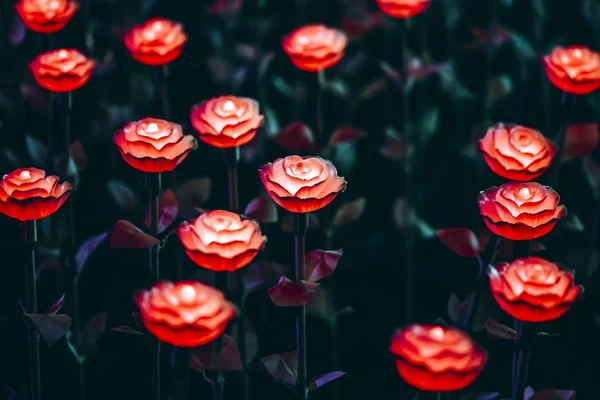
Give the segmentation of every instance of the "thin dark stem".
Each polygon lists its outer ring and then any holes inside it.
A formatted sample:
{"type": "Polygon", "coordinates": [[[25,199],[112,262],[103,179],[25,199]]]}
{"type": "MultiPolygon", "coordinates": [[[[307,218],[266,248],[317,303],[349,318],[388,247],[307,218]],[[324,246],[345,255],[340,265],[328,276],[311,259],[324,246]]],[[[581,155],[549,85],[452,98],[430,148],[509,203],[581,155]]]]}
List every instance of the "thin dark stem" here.
{"type": "Polygon", "coordinates": [[[246,323],[245,312],[245,306],[244,302],[245,298],[241,271],[237,271],[236,273],[238,292],[238,302],[240,309],[240,315],[237,322],[238,340],[238,348],[240,356],[240,359],[244,368],[242,372],[242,393],[241,400],[250,400],[250,386],[249,377],[247,369],[248,360],[247,351],[246,323]]]}
{"type": "Polygon", "coordinates": [[[162,112],[163,118],[170,121],[171,117],[169,98],[169,91],[168,87],[169,75],[168,65],[166,64],[160,68],[159,73],[159,77],[160,91],[162,112]]]}
{"type": "Polygon", "coordinates": [[[513,375],[512,396],[512,400],[524,400],[524,394],[527,383],[527,379],[530,356],[533,345],[537,336],[537,324],[533,324],[519,321],[518,328],[517,346],[519,349],[516,361],[513,365],[513,375]]]}
{"type": "MultiPolygon", "coordinates": [[[[238,349],[244,370],[242,372],[242,400],[248,400],[249,396],[249,377],[246,368],[247,359],[245,314],[244,299],[243,274],[242,270],[238,270],[230,277],[236,279],[237,294],[238,306],[240,310],[240,315],[236,322],[238,341],[238,349]]],[[[238,176],[238,171],[237,167],[240,157],[240,150],[238,146],[234,148],[226,149],[224,154],[226,163],[228,170],[228,188],[229,210],[235,213],[239,213],[239,199],[238,176]]]]}
{"type": "Polygon", "coordinates": [[[174,379],[173,383],[175,400],[190,400],[190,374],[191,370],[190,366],[191,352],[189,348],[180,348],[173,346],[172,349],[172,356],[174,371],[174,379]]]}
{"type": "MultiPolygon", "coordinates": [[[[408,81],[407,77],[408,47],[407,36],[408,32],[407,21],[403,19],[398,20],[399,39],[401,43],[401,55],[399,63],[400,71],[403,80],[401,96],[402,106],[402,112],[400,116],[400,126],[405,138],[407,148],[411,147],[412,139],[412,135],[410,131],[409,116],[409,93],[407,85],[408,81]]],[[[412,320],[413,310],[413,284],[414,276],[413,253],[414,243],[411,232],[405,232],[404,239],[404,275],[405,285],[404,289],[405,303],[404,317],[406,324],[412,320]]],[[[409,222],[412,203],[412,195],[411,191],[412,181],[412,165],[413,159],[409,151],[404,158],[404,168],[405,188],[404,195],[406,202],[404,220],[409,222]]],[[[411,230],[412,226],[407,228],[411,230]]]]}
{"type": "MultiPolygon", "coordinates": [[[[25,307],[27,312],[33,314],[38,314],[37,299],[36,270],[35,251],[35,245],[37,241],[37,224],[35,220],[30,221],[21,222],[21,233],[24,246],[24,264],[26,276],[26,296],[25,307]]],[[[28,336],[30,363],[30,388],[31,400],[41,400],[41,384],[40,363],[39,342],[40,338],[39,331],[31,324],[28,328],[28,336]]]]}
{"type": "MultiPolygon", "coordinates": [[[[72,332],[74,332],[76,344],[79,342],[81,331],[81,319],[79,299],[79,273],[75,258],[75,231],[74,214],[73,197],[71,195],[64,206],[66,215],[67,229],[67,242],[65,251],[67,256],[68,264],[71,270],[73,298],[72,332]]],[[[61,111],[64,116],[64,125],[63,130],[65,150],[65,157],[64,174],[65,180],[75,184],[77,177],[70,174],[72,161],[71,154],[71,125],[72,103],[72,92],[68,92],[64,94],[57,94],[56,98],[60,105],[61,111]]],[[[79,396],[81,400],[85,400],[85,381],[82,361],[78,365],[79,396]]]]}
{"type": "MultiPolygon", "coordinates": [[[[158,234],[159,208],[159,196],[162,184],[160,173],[146,173],[146,180],[148,192],[149,210],[150,220],[149,233],[156,237],[158,234]]],[[[151,369],[152,373],[152,398],[156,400],[161,400],[160,388],[161,372],[160,364],[161,342],[157,338],[153,343],[154,347],[152,357],[151,369]]],[[[155,284],[160,281],[160,266],[159,262],[160,244],[149,248],[149,270],[152,284],[155,284]]]]}
{"type": "MultiPolygon", "coordinates": [[[[526,240],[522,241],[514,241],[513,254],[513,258],[516,259],[525,257],[529,257],[531,255],[532,247],[531,249],[532,244],[530,240],[526,240]]],[[[512,369],[512,380],[513,388],[515,387],[517,378],[519,359],[519,354],[513,352],[512,369]]],[[[520,341],[523,339],[520,339],[524,330],[524,322],[514,319],[514,330],[519,332],[519,337],[515,341],[517,347],[521,347],[520,341]]]]}
{"type": "Polygon", "coordinates": [[[515,390],[513,394],[512,400],[524,400],[524,393],[526,386],[530,355],[531,352],[530,349],[521,349],[518,353],[515,377],[516,375],[516,383],[514,384],[515,390]]]}
{"type": "Polygon", "coordinates": [[[316,111],[317,141],[318,145],[324,145],[324,141],[323,143],[325,133],[324,131],[323,106],[323,102],[325,78],[325,70],[319,70],[317,74],[317,84],[316,111]]]}
{"type": "MultiPolygon", "coordinates": [[[[227,272],[215,272],[213,274],[213,287],[221,290],[227,298],[229,294],[229,277],[227,272]]],[[[223,374],[219,372],[215,375],[211,381],[213,392],[213,400],[223,400],[224,378],[223,374]]],[[[215,347],[214,355],[216,358],[223,348],[224,344],[224,335],[220,335],[214,342],[215,347]]]]}
{"type": "MultiPolygon", "coordinates": [[[[308,397],[307,382],[308,384],[307,373],[306,328],[306,305],[297,307],[296,332],[297,362],[297,371],[298,383],[297,394],[301,400],[306,400],[308,397]]],[[[305,237],[308,226],[308,214],[293,213],[292,216],[292,223],[295,240],[295,277],[296,281],[304,280],[305,258],[305,237]]]]}
{"type": "Polygon", "coordinates": [[[238,213],[239,211],[239,207],[238,184],[238,174],[237,167],[229,167],[228,170],[229,197],[229,207],[231,212],[238,213]]]}
{"type": "Polygon", "coordinates": [[[561,124],[556,134],[555,141],[557,151],[553,161],[553,173],[551,176],[552,181],[551,184],[556,191],[558,184],[561,161],[563,154],[567,128],[570,122],[571,115],[574,108],[575,100],[575,96],[563,91],[561,99],[561,124]]]}
{"type": "Polygon", "coordinates": [[[218,373],[215,378],[211,381],[212,387],[213,396],[213,400],[223,400],[224,382],[224,378],[223,374],[219,373],[218,373]]]}

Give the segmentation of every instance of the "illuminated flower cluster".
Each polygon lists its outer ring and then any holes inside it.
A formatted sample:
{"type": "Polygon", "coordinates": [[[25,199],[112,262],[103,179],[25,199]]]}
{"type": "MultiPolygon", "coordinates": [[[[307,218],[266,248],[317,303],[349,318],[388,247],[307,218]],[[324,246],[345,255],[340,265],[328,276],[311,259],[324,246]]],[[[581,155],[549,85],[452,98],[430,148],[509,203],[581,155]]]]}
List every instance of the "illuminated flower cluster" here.
{"type": "Polygon", "coordinates": [[[487,164],[494,173],[507,179],[518,181],[528,181],[540,176],[548,169],[556,153],[554,145],[538,131],[527,127],[515,125],[507,125],[500,123],[488,129],[487,133],[479,143],[479,147],[487,164]]]}
{"type": "Polygon", "coordinates": [[[477,377],[483,368],[486,360],[486,352],[464,333],[454,328],[422,324],[416,324],[407,327],[397,332],[392,338],[390,346],[390,351],[396,359],[396,366],[399,374],[404,381],[420,390],[436,392],[458,391],[470,385],[477,377]]]}
{"type": "Polygon", "coordinates": [[[73,49],[60,49],[43,53],[37,56],[29,65],[30,70],[37,83],[42,87],[53,92],[69,92],[80,88],[88,82],[96,65],[95,61],[89,59],[77,50],[73,49]]]}
{"type": "Polygon", "coordinates": [[[237,312],[235,306],[226,300],[223,294],[218,290],[195,281],[182,281],[175,283],[164,281],[159,283],[147,291],[142,291],[136,294],[135,301],[140,311],[141,320],[148,331],[160,340],[178,347],[194,347],[203,345],[212,341],[222,334],[230,321],[234,318],[237,312]]]}
{"type": "Polygon", "coordinates": [[[345,190],[346,182],[344,178],[337,175],[337,170],[331,162],[318,157],[302,157],[294,155],[279,159],[260,168],[259,175],[264,186],[273,201],[286,210],[296,213],[307,213],[315,211],[324,207],[332,201],[337,195],[345,190]]]}
{"type": "Polygon", "coordinates": [[[192,107],[191,116],[191,122],[194,128],[198,131],[200,139],[210,145],[219,148],[231,148],[241,146],[247,143],[253,139],[264,118],[259,112],[259,105],[254,99],[231,96],[222,96],[205,101],[192,107]]]}
{"type": "Polygon", "coordinates": [[[179,57],[182,51],[184,45],[187,40],[187,35],[184,33],[182,25],[163,18],[154,18],[140,26],[136,26],[127,33],[124,39],[125,45],[134,60],[147,65],[163,65],[171,62],[179,57]]]}
{"type": "Polygon", "coordinates": [[[313,24],[300,27],[283,38],[283,49],[288,56],[291,62],[298,68],[305,71],[314,72],[327,69],[338,63],[343,58],[348,39],[345,33],[336,29],[330,28],[320,24],[313,24]]]}
{"type": "Polygon", "coordinates": [[[235,271],[249,264],[264,246],[266,242],[266,237],[262,235],[259,225],[254,221],[237,214],[222,210],[215,210],[204,213],[191,222],[184,222],[179,226],[178,234],[189,258],[201,267],[214,271],[235,271]]]}
{"type": "Polygon", "coordinates": [[[198,146],[192,135],[184,135],[180,125],[160,119],[146,118],[136,122],[131,122],[115,134],[113,140],[125,161],[132,167],[141,171],[157,173],[171,171],[184,160],[189,153],[198,146]]]}
{"type": "Polygon", "coordinates": [[[379,7],[382,11],[392,17],[405,19],[413,17],[424,12],[429,6],[432,0],[376,0],[379,7]]]}
{"type": "Polygon", "coordinates": [[[588,48],[583,46],[572,46],[567,48],[557,47],[553,49],[550,55],[546,55],[542,59],[545,69],[547,77],[554,86],[565,92],[580,95],[591,93],[600,87],[600,54],[592,51],[588,48]]]}
{"type": "Polygon", "coordinates": [[[566,216],[567,211],[565,205],[559,205],[560,196],[552,189],[534,182],[525,183],[511,182],[498,187],[493,187],[479,193],[479,209],[485,223],[493,233],[511,240],[532,240],[548,234],[556,224],[558,220],[566,216]]]}
{"type": "Polygon", "coordinates": [[[543,322],[559,318],[567,311],[582,292],[582,286],[574,286],[574,276],[572,272],[564,269],[553,263],[537,257],[519,258],[510,263],[503,262],[489,268],[490,287],[496,301],[503,310],[518,320],[530,322],[543,322]]]}
{"type": "Polygon", "coordinates": [[[19,0],[15,5],[15,9],[25,26],[32,31],[40,33],[53,33],[62,30],[72,18],[79,7],[78,2],[74,0],[19,0]]]}
{"type": "Polygon", "coordinates": [[[0,182],[0,212],[12,218],[22,221],[38,220],[46,217],[56,212],[66,200],[70,194],[73,188],[71,184],[66,182],[58,184],[59,178],[56,176],[46,176],[45,171],[34,168],[22,168],[14,171],[4,176],[0,182]]]}

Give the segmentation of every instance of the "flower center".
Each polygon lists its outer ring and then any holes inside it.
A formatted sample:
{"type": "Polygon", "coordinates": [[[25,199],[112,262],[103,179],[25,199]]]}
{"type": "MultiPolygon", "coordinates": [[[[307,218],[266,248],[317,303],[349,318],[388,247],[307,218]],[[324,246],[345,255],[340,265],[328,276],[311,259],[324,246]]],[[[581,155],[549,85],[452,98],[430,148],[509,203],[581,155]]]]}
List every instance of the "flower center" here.
{"type": "Polygon", "coordinates": [[[511,134],[511,138],[513,142],[517,145],[525,147],[531,144],[533,140],[532,136],[527,132],[519,131],[520,132],[513,133],[511,134]]]}
{"type": "Polygon", "coordinates": [[[574,49],[573,55],[574,57],[579,59],[582,58],[583,54],[581,50],[580,49],[576,49],[575,51],[574,49]]]}
{"type": "Polygon", "coordinates": [[[195,299],[196,295],[196,291],[194,287],[190,285],[186,285],[181,288],[180,295],[180,300],[186,303],[190,303],[195,299]]]}
{"type": "Polygon", "coordinates": [[[229,111],[230,112],[235,110],[236,108],[234,102],[230,100],[229,100],[224,103],[223,108],[225,111],[229,111]]]}
{"type": "Polygon", "coordinates": [[[291,170],[293,174],[297,176],[300,175],[304,174],[310,171],[311,170],[310,166],[307,165],[303,162],[298,162],[297,164],[293,165],[292,164],[291,170]]]}
{"type": "Polygon", "coordinates": [[[444,336],[444,329],[441,327],[434,327],[430,332],[430,336],[436,340],[442,340],[444,336]]]}
{"type": "Polygon", "coordinates": [[[231,223],[230,221],[225,219],[226,218],[219,217],[221,218],[217,218],[213,221],[212,225],[215,230],[220,231],[225,229],[229,227],[231,223]]]}
{"type": "Polygon", "coordinates": [[[297,40],[298,40],[298,44],[303,46],[308,44],[310,42],[309,38],[303,35],[301,36],[299,36],[297,40]]]}
{"type": "Polygon", "coordinates": [[[531,193],[529,189],[525,187],[522,187],[518,192],[519,197],[524,198],[522,199],[527,199],[531,197],[531,193]]]}
{"type": "Polygon", "coordinates": [[[159,129],[157,124],[155,123],[150,123],[146,129],[146,132],[149,133],[154,133],[158,132],[159,129]]]}
{"type": "Polygon", "coordinates": [[[31,175],[29,171],[22,171],[19,176],[19,178],[24,180],[32,178],[31,177],[31,175]]]}

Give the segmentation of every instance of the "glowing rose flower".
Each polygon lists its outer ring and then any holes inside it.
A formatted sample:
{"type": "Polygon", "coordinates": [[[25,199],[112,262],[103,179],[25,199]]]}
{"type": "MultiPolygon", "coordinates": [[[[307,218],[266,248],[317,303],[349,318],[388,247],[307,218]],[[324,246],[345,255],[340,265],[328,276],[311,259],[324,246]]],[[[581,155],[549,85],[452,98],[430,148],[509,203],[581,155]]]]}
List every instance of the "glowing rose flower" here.
{"type": "Polygon", "coordinates": [[[0,182],[0,212],[10,217],[21,221],[38,220],[46,217],[56,212],[66,200],[73,189],[71,184],[66,182],[58,185],[59,178],[56,176],[47,176],[43,170],[32,168],[22,168],[14,171],[4,176],[0,182]]]}
{"type": "Polygon", "coordinates": [[[184,160],[188,153],[197,148],[197,143],[194,137],[190,135],[184,135],[180,125],[160,119],[146,118],[136,122],[131,122],[115,134],[113,140],[123,158],[130,166],[141,171],[157,173],[171,171],[184,160]]]}
{"type": "Polygon", "coordinates": [[[431,0],[376,0],[379,7],[384,13],[392,17],[407,19],[422,13],[429,7],[431,0]]]}
{"type": "Polygon", "coordinates": [[[37,56],[29,65],[30,70],[37,83],[42,87],[53,92],[69,92],[78,89],[87,83],[90,79],[96,63],[75,49],[60,49],[43,53],[37,56]]]}
{"type": "Polygon", "coordinates": [[[560,219],[566,215],[567,211],[564,205],[558,205],[560,198],[558,194],[549,187],[533,182],[525,183],[511,182],[497,187],[492,187],[480,193],[478,199],[480,213],[487,227],[494,233],[505,238],[513,240],[531,240],[548,234],[560,219]]]}
{"type": "Polygon", "coordinates": [[[586,94],[594,91],[600,87],[600,54],[592,51],[588,48],[583,46],[572,46],[567,48],[559,47],[555,47],[550,54],[542,57],[547,77],[554,86],[563,91],[574,94],[586,94]]]}
{"type": "Polygon", "coordinates": [[[234,305],[226,300],[222,292],[196,281],[182,281],[174,283],[163,281],[157,284],[148,291],[140,291],[135,296],[135,302],[140,311],[141,320],[148,331],[157,338],[162,341],[178,347],[196,347],[211,342],[222,334],[231,320],[235,317],[237,311],[234,305]]]}
{"type": "Polygon", "coordinates": [[[259,114],[259,105],[255,100],[248,98],[229,96],[221,96],[203,102],[194,106],[191,112],[191,122],[194,128],[198,131],[200,139],[208,144],[218,148],[231,148],[243,145],[252,140],[261,124],[264,117],[259,114]]]}
{"type": "Polygon", "coordinates": [[[73,0],[19,0],[15,5],[16,11],[25,26],[31,30],[40,33],[53,33],[62,30],[71,19],[79,7],[77,1],[73,0]]]}
{"type": "Polygon", "coordinates": [[[262,235],[259,225],[255,221],[248,219],[241,215],[222,210],[214,210],[202,214],[191,222],[183,222],[178,229],[178,236],[189,258],[200,266],[213,271],[235,271],[249,264],[264,246],[266,242],[266,237],[262,235]]]}
{"type": "Polygon", "coordinates": [[[329,28],[320,24],[312,24],[298,28],[283,38],[283,49],[289,57],[291,62],[299,69],[312,72],[323,70],[331,67],[336,64],[343,58],[347,42],[347,36],[343,32],[336,29],[329,28]]]}
{"type": "Polygon", "coordinates": [[[549,167],[556,152],[554,145],[538,131],[523,126],[513,125],[505,125],[500,123],[489,128],[484,138],[479,141],[479,147],[487,164],[494,173],[509,180],[522,181],[529,181],[543,174],[549,167]]]}
{"type": "Polygon", "coordinates": [[[529,322],[543,322],[559,318],[567,311],[582,292],[583,288],[579,285],[574,287],[574,277],[573,272],[562,269],[555,264],[537,257],[527,257],[515,260],[510,263],[503,262],[489,268],[488,272],[492,294],[501,308],[516,319],[529,322]]]}
{"type": "Polygon", "coordinates": [[[183,30],[182,25],[166,19],[160,18],[154,18],[140,26],[136,26],[127,33],[124,38],[124,42],[133,59],[141,63],[149,65],[164,65],[178,58],[187,39],[187,37],[183,30]]]}
{"type": "Polygon", "coordinates": [[[337,170],[331,162],[318,157],[302,157],[294,155],[278,159],[261,167],[259,171],[260,178],[268,194],[278,205],[287,210],[296,213],[309,213],[325,207],[340,193],[346,189],[346,182],[344,178],[337,175],[337,170]]]}
{"type": "Polygon", "coordinates": [[[466,334],[454,328],[421,324],[414,324],[399,331],[391,338],[390,351],[396,358],[396,366],[399,374],[404,381],[420,390],[434,392],[447,392],[460,390],[470,385],[483,369],[486,359],[486,352],[466,334]]]}

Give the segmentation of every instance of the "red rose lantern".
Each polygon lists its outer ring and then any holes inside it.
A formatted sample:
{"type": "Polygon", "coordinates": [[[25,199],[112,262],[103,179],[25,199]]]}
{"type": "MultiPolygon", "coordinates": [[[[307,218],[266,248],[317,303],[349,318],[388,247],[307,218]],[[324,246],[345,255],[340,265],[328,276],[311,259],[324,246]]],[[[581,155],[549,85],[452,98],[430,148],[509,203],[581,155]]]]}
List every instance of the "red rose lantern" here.
{"type": "Polygon", "coordinates": [[[15,9],[21,20],[26,27],[31,30],[40,33],[52,33],[57,32],[63,29],[71,19],[79,7],[77,1],[73,0],[19,0],[15,5],[15,9]]]}
{"type": "Polygon", "coordinates": [[[413,17],[424,12],[429,6],[432,0],[376,0],[378,6],[384,13],[392,17],[405,19],[413,17]]]}
{"type": "Polygon", "coordinates": [[[313,212],[326,206],[340,193],[346,189],[346,182],[344,178],[337,175],[337,170],[331,162],[318,157],[302,157],[294,155],[278,159],[261,167],[259,171],[260,178],[267,192],[276,204],[293,213],[306,213],[313,212]]]}
{"type": "Polygon", "coordinates": [[[392,338],[389,351],[396,357],[396,366],[399,374],[404,381],[420,390],[434,392],[447,392],[460,390],[470,385],[483,369],[486,359],[486,352],[466,334],[454,328],[422,324],[416,324],[407,327],[397,332],[392,338]]]}
{"type": "Polygon", "coordinates": [[[96,65],[95,61],[90,59],[75,49],[60,49],[43,53],[37,56],[29,65],[30,70],[37,83],[42,87],[53,92],[70,92],[79,88],[86,84],[91,78],[93,70],[96,65]]]}
{"type": "Polygon", "coordinates": [[[205,101],[192,107],[191,116],[191,122],[194,128],[198,131],[200,139],[210,145],[219,148],[234,148],[245,144],[253,139],[264,118],[259,112],[259,105],[255,100],[248,98],[229,96],[222,96],[205,101]]]}
{"type": "Polygon", "coordinates": [[[210,342],[220,336],[224,332],[229,322],[236,316],[236,309],[234,305],[226,300],[222,292],[196,281],[184,281],[173,283],[163,280],[147,291],[138,292],[135,297],[135,302],[140,311],[141,320],[148,331],[157,338],[162,341],[178,347],[197,347],[210,342]]]}
{"type": "Polygon", "coordinates": [[[180,125],[160,119],[146,118],[139,121],[130,123],[116,133],[113,139],[122,157],[130,166],[141,171],[156,173],[171,171],[184,160],[187,155],[198,146],[194,137],[190,135],[184,135],[180,125]]]}
{"type": "Polygon", "coordinates": [[[534,182],[525,183],[511,182],[497,187],[493,187],[480,193],[478,199],[480,213],[487,227],[494,233],[505,238],[513,240],[532,240],[548,234],[560,219],[566,215],[567,211],[564,205],[558,205],[560,198],[558,194],[550,188],[534,182]]]}
{"type": "Polygon", "coordinates": [[[600,54],[594,52],[588,48],[583,46],[572,46],[567,48],[559,47],[555,47],[550,54],[542,58],[547,76],[551,83],[559,89],[565,92],[581,95],[593,92],[600,87],[600,54]]]}
{"type": "Polygon", "coordinates": [[[71,184],[66,182],[58,185],[59,178],[56,176],[47,176],[43,170],[32,168],[22,168],[14,171],[4,176],[0,182],[0,212],[12,218],[22,221],[29,221],[42,219],[56,212],[66,200],[73,189],[71,184]]]}
{"type": "Polygon", "coordinates": [[[187,35],[184,32],[181,24],[162,18],[155,18],[148,21],[143,25],[134,27],[124,36],[124,42],[133,59],[141,63],[149,65],[164,65],[178,58],[187,39],[187,35]]]}
{"type": "Polygon", "coordinates": [[[516,319],[528,322],[543,322],[559,318],[567,311],[582,292],[583,288],[579,285],[574,286],[574,277],[573,272],[561,269],[558,265],[537,257],[527,257],[515,260],[510,263],[503,262],[489,268],[488,273],[490,281],[490,287],[495,300],[502,309],[516,319]]]}
{"type": "Polygon", "coordinates": [[[235,271],[249,264],[264,246],[266,242],[266,237],[262,235],[259,225],[254,221],[237,214],[222,210],[215,210],[204,213],[190,223],[184,222],[178,227],[178,235],[182,244],[186,250],[188,257],[198,265],[202,267],[216,272],[227,271],[235,271]]]}
{"type": "Polygon", "coordinates": [[[513,125],[505,125],[500,123],[488,129],[484,138],[479,141],[479,147],[487,164],[494,173],[509,180],[522,181],[529,181],[543,174],[549,167],[556,153],[554,145],[538,131],[523,126],[513,125]]]}
{"type": "Polygon", "coordinates": [[[315,72],[329,68],[336,64],[343,58],[348,39],[346,35],[342,31],[319,24],[312,24],[298,28],[283,38],[283,49],[289,57],[291,62],[299,69],[311,72],[315,72]]]}

